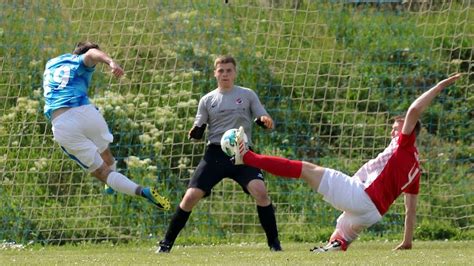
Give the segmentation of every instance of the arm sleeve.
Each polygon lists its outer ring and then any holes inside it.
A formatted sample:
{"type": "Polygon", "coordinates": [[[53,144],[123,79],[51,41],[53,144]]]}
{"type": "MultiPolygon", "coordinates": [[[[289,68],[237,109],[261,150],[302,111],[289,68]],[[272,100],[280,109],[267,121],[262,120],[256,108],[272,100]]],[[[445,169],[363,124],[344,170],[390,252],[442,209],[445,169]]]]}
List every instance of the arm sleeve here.
{"type": "Polygon", "coordinates": [[[206,102],[204,98],[204,97],[200,99],[198,106],[198,108],[194,123],[194,127],[195,126],[201,127],[203,124],[207,124],[208,122],[208,112],[206,106],[206,102]]]}
{"type": "Polygon", "coordinates": [[[416,195],[419,194],[419,189],[420,179],[421,173],[418,173],[418,175],[415,179],[408,187],[403,190],[404,193],[412,194],[416,195]]]}
{"type": "Polygon", "coordinates": [[[78,74],[81,75],[85,72],[93,72],[95,70],[95,66],[93,67],[87,67],[84,62],[84,54],[82,54],[77,57],[79,62],[78,74]]]}
{"type": "Polygon", "coordinates": [[[401,133],[398,141],[399,146],[402,147],[415,146],[416,136],[414,129],[410,135],[405,135],[401,133]]]}
{"type": "Polygon", "coordinates": [[[257,95],[254,91],[250,90],[250,97],[249,95],[250,101],[250,106],[252,114],[254,117],[252,118],[256,118],[264,115],[269,116],[269,115],[261,103],[257,95]]]}

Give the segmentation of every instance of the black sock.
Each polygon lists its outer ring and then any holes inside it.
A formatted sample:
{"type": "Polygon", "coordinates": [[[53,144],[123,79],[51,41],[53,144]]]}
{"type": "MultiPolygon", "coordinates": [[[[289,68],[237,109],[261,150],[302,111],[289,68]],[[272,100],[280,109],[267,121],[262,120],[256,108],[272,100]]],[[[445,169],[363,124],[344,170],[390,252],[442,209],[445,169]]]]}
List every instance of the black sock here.
{"type": "Polygon", "coordinates": [[[140,186],[138,186],[135,191],[135,194],[139,196],[145,197],[146,198],[143,193],[143,188],[140,186]]]}
{"type": "Polygon", "coordinates": [[[270,245],[278,241],[278,232],[277,228],[274,208],[272,204],[269,205],[264,207],[260,206],[257,205],[257,210],[260,222],[265,232],[269,246],[270,245]]]}
{"type": "Polygon", "coordinates": [[[191,212],[187,212],[183,210],[178,206],[171,220],[166,233],[165,237],[165,241],[172,245],[180,232],[184,227],[187,222],[191,212]]]}

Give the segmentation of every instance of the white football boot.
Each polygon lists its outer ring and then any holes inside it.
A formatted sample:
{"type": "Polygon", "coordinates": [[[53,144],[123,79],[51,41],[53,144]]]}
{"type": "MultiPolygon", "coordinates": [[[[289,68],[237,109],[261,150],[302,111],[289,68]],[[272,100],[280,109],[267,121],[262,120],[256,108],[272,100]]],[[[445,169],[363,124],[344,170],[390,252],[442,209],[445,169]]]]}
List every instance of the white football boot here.
{"type": "Polygon", "coordinates": [[[245,140],[245,136],[244,127],[240,126],[237,132],[236,140],[236,144],[234,147],[234,153],[235,151],[234,160],[234,164],[237,165],[242,165],[244,164],[243,160],[243,156],[246,154],[249,149],[245,140]]]}
{"type": "Polygon", "coordinates": [[[330,243],[329,242],[326,246],[320,247],[315,247],[312,249],[310,249],[311,252],[316,253],[322,253],[336,251],[342,251],[342,244],[339,240],[335,240],[330,243]]]}

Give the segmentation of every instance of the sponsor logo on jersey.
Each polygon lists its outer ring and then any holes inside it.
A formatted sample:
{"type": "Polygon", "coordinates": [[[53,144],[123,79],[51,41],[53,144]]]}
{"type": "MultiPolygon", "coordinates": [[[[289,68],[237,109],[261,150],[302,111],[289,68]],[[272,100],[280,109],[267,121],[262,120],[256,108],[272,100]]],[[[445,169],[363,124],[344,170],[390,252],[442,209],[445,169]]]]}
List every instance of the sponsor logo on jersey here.
{"type": "Polygon", "coordinates": [[[211,102],[211,108],[215,108],[218,104],[218,101],[215,99],[214,98],[211,102]]]}

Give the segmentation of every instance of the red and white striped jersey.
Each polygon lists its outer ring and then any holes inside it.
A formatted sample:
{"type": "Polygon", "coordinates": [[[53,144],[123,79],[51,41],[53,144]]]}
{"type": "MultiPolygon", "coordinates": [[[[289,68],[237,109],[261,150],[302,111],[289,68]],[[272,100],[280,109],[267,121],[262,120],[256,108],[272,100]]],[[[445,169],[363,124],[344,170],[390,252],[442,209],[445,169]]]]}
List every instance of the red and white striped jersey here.
{"type": "Polygon", "coordinates": [[[390,206],[401,193],[418,194],[419,190],[419,185],[421,172],[419,166],[418,152],[415,146],[416,135],[414,131],[409,135],[405,135],[401,134],[393,139],[387,148],[375,158],[369,161],[360,168],[353,177],[358,178],[365,184],[365,190],[377,208],[380,214],[383,215],[387,212],[390,206]]]}

